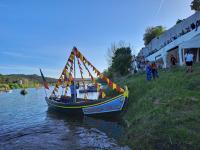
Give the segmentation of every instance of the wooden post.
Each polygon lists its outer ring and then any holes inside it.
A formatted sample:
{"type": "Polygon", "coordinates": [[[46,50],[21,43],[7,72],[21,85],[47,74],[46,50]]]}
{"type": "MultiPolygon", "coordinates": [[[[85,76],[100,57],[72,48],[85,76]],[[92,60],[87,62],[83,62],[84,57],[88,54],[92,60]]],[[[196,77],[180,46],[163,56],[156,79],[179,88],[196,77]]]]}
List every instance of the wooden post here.
{"type": "Polygon", "coordinates": [[[182,49],[182,57],[184,64],[185,62],[185,56],[184,58],[185,54],[184,56],[185,50],[186,49],[182,49]]]}
{"type": "MultiPolygon", "coordinates": [[[[183,65],[183,60],[182,53],[182,49],[179,45],[178,52],[179,64],[179,65],[183,65]]],[[[177,60],[178,60],[178,59],[177,58],[177,60]]]]}

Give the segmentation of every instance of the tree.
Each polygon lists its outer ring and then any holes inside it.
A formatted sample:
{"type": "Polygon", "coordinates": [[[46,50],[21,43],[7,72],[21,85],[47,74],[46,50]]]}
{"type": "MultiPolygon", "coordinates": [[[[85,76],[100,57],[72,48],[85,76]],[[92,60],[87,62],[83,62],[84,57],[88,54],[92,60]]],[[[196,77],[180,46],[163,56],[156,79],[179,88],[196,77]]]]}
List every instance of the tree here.
{"type": "Polygon", "coordinates": [[[114,54],[118,48],[123,47],[129,47],[127,46],[131,44],[125,43],[127,42],[120,40],[122,41],[120,41],[116,44],[115,42],[111,44],[111,46],[112,47],[108,48],[107,55],[108,66],[110,67],[112,64],[112,59],[114,55],[114,54]]]}
{"type": "Polygon", "coordinates": [[[128,75],[126,74],[130,73],[132,64],[132,56],[130,47],[120,47],[122,48],[118,48],[115,52],[113,57],[112,58],[112,63],[111,68],[114,72],[115,73],[118,75],[128,75]]]}
{"type": "MultiPolygon", "coordinates": [[[[112,64],[112,58],[114,54],[117,49],[117,47],[115,43],[112,43],[110,48],[108,48],[107,54],[107,58],[108,66],[110,67],[112,64]]],[[[108,71],[108,70],[107,69],[107,71],[108,71]]]]}
{"type": "Polygon", "coordinates": [[[156,37],[160,36],[161,34],[165,32],[165,28],[162,26],[158,26],[154,27],[148,27],[145,31],[145,33],[143,37],[144,42],[145,46],[149,44],[153,38],[154,39],[156,37]]]}
{"type": "Polygon", "coordinates": [[[194,0],[190,3],[192,4],[190,5],[192,10],[199,11],[200,11],[200,0],[194,0]]]}

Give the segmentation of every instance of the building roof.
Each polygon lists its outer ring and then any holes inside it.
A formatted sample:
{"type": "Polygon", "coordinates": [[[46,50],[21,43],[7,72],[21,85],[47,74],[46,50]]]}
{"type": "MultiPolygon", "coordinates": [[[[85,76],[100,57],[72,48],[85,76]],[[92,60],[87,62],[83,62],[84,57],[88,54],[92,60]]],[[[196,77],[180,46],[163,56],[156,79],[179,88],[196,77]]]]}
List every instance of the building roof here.
{"type": "MultiPolygon", "coordinates": [[[[171,28],[166,31],[158,37],[154,38],[147,46],[141,49],[141,53],[139,54],[144,54],[145,58],[146,57],[158,51],[174,41],[179,38],[195,29],[192,28],[193,25],[197,26],[197,21],[198,22],[200,21],[200,12],[196,12],[191,16],[183,20],[182,22],[175,25],[171,28]]],[[[200,23],[198,23],[198,25],[200,25],[200,23]]]]}
{"type": "Polygon", "coordinates": [[[183,49],[194,48],[200,48],[200,34],[197,35],[191,39],[187,41],[182,43],[181,45],[180,43],[180,47],[183,49]]]}

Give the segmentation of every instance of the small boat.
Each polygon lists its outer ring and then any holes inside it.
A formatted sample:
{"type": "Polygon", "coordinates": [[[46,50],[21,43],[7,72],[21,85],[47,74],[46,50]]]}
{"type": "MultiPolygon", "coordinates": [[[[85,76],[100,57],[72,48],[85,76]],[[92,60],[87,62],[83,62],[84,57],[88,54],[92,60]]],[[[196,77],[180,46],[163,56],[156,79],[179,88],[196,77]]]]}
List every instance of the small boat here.
{"type": "Polygon", "coordinates": [[[48,105],[49,109],[52,109],[58,111],[62,111],[69,115],[73,114],[82,115],[93,115],[97,116],[100,115],[100,116],[104,115],[113,114],[117,114],[121,112],[127,102],[128,98],[128,89],[126,85],[125,88],[121,88],[120,86],[113,82],[97,70],[81,53],[76,47],[74,47],[68,60],[59,79],[58,79],[50,97],[45,96],[45,99],[48,105]],[[98,92],[99,94],[99,98],[95,100],[87,98],[86,90],[85,88],[79,89],[85,94],[84,98],[73,97],[67,96],[68,88],[70,86],[76,86],[76,74],[74,70],[75,70],[76,64],[76,59],[81,74],[83,87],[86,85],[83,76],[83,66],[88,73],[90,78],[93,83],[92,86],[88,86],[88,89],[92,92],[98,92]],[[89,68],[93,68],[92,69],[97,76],[107,83],[107,85],[111,87],[112,89],[117,91],[119,93],[117,96],[111,97],[106,96],[104,92],[101,87],[102,87],[101,84],[97,83],[95,79],[89,69],[89,68]],[[65,85],[65,92],[62,92],[63,95],[59,96],[59,88],[63,88],[63,85],[65,85]],[[73,71],[74,75],[72,76],[73,71]]]}
{"type": "Polygon", "coordinates": [[[79,93],[87,93],[88,91],[86,87],[85,89],[85,85],[80,85],[79,89],[79,93]]]}
{"type": "Polygon", "coordinates": [[[6,93],[12,93],[13,90],[7,90],[6,93]]]}
{"type": "Polygon", "coordinates": [[[87,91],[90,92],[97,92],[97,87],[96,89],[95,85],[91,84],[93,85],[88,85],[87,87],[87,91]]]}
{"type": "Polygon", "coordinates": [[[94,92],[98,92],[96,87],[94,86],[96,85],[91,84],[93,85],[87,85],[87,88],[80,87],[82,88],[79,89],[79,93],[85,93],[94,92]]]}
{"type": "Polygon", "coordinates": [[[86,89],[79,89],[79,93],[88,93],[88,90],[86,89]]]}
{"type": "Polygon", "coordinates": [[[4,92],[8,93],[12,93],[12,90],[8,89],[7,88],[4,92]]]}
{"type": "Polygon", "coordinates": [[[21,95],[25,95],[29,93],[28,92],[26,89],[22,89],[20,92],[21,95]]]}

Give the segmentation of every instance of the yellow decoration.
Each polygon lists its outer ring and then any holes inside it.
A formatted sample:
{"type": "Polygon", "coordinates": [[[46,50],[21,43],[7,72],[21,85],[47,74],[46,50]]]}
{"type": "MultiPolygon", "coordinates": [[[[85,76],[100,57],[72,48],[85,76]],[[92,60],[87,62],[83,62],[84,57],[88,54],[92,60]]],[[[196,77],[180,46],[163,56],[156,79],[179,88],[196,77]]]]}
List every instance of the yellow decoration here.
{"type": "Polygon", "coordinates": [[[64,69],[63,74],[64,76],[66,73],[66,69],[64,69]]]}
{"type": "Polygon", "coordinates": [[[67,61],[67,66],[70,67],[70,65],[67,61]]]}
{"type": "Polygon", "coordinates": [[[120,88],[120,92],[123,93],[125,92],[124,89],[120,88]]]}
{"type": "Polygon", "coordinates": [[[116,89],[117,86],[114,82],[113,85],[113,90],[116,89]]]}
{"type": "Polygon", "coordinates": [[[125,86],[124,97],[128,98],[129,97],[129,93],[128,88],[129,87],[125,86]]]}
{"type": "Polygon", "coordinates": [[[106,96],[106,95],[103,91],[102,93],[102,98],[105,98],[106,96]]]}
{"type": "Polygon", "coordinates": [[[72,61],[74,59],[74,55],[71,55],[70,58],[72,61]]]}
{"type": "Polygon", "coordinates": [[[80,54],[80,60],[83,61],[83,56],[84,55],[80,54]]]}
{"type": "Polygon", "coordinates": [[[110,81],[107,77],[107,83],[109,84],[110,81]]]}
{"type": "Polygon", "coordinates": [[[61,85],[61,81],[59,80],[58,79],[57,86],[60,86],[61,85]]]}
{"type": "Polygon", "coordinates": [[[70,75],[67,71],[66,73],[66,77],[69,78],[70,75]]]}
{"type": "Polygon", "coordinates": [[[103,74],[100,74],[100,78],[102,79],[103,78],[103,74]]]}
{"type": "Polygon", "coordinates": [[[97,91],[101,90],[100,89],[99,85],[98,87],[97,85],[97,91]]]}

